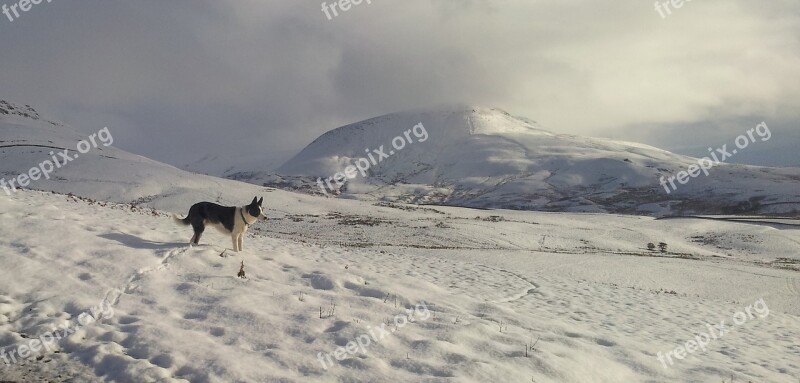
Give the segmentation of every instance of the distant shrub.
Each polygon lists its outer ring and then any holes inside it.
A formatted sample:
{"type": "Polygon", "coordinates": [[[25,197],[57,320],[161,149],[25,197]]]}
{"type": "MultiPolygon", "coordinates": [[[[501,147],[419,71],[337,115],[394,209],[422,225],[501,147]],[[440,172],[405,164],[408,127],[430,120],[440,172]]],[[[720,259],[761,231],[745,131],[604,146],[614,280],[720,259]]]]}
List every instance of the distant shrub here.
{"type": "Polygon", "coordinates": [[[476,215],[475,220],[479,220],[491,222],[498,222],[505,221],[505,220],[502,216],[492,215],[487,217],[481,218],[483,217],[477,216],[476,215]]]}

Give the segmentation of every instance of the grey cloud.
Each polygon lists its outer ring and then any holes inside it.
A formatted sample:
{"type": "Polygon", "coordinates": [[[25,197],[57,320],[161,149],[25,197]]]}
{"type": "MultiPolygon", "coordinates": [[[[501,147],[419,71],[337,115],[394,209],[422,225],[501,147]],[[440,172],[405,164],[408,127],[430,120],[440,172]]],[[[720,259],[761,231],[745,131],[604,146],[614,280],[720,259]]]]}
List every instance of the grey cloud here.
{"type": "MultiPolygon", "coordinates": [[[[0,97],[37,106],[89,133],[108,125],[118,138],[115,146],[178,165],[202,156],[208,147],[223,152],[253,152],[298,149],[328,129],[375,115],[437,104],[472,103],[499,107],[536,120],[556,132],[617,137],[680,149],[691,146],[697,139],[686,132],[698,132],[710,142],[726,142],[730,131],[713,127],[738,119],[755,118],[778,121],[793,130],[800,118],[800,88],[791,85],[800,75],[800,5],[794,1],[755,2],[712,0],[690,2],[663,20],[650,3],[630,0],[597,2],[512,0],[492,2],[483,0],[378,0],[358,6],[327,21],[318,2],[237,0],[117,1],[44,2],[12,23],[1,18],[0,97]]],[[[754,163],[770,155],[766,150],[754,163]]]]}

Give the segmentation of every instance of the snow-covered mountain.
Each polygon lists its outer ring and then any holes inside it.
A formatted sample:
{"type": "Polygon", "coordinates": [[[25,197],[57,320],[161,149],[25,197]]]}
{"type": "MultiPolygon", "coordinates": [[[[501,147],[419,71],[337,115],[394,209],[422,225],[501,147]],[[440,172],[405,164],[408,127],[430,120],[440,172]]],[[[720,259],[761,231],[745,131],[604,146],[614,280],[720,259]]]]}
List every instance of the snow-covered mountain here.
{"type": "Polygon", "coordinates": [[[440,204],[484,208],[506,208],[523,210],[609,212],[662,215],[700,213],[793,213],[800,208],[800,196],[797,191],[800,180],[800,168],[771,168],[730,164],[722,164],[710,170],[710,175],[694,178],[669,193],[659,183],[661,176],[669,177],[697,163],[697,159],[668,152],[651,146],[627,142],[552,133],[542,129],[534,121],[513,116],[498,109],[457,107],[453,108],[415,111],[392,114],[345,126],[325,133],[277,170],[278,175],[267,172],[234,172],[227,177],[257,184],[296,189],[322,194],[317,178],[327,179],[366,158],[371,162],[366,178],[359,174],[340,185],[331,182],[336,194],[349,198],[389,200],[412,203],[440,204]],[[417,137],[412,129],[421,123],[426,133],[417,137]],[[406,142],[401,150],[395,149],[392,139],[401,137],[396,143],[406,142]],[[388,157],[380,158],[374,151],[382,148],[388,157]]]}

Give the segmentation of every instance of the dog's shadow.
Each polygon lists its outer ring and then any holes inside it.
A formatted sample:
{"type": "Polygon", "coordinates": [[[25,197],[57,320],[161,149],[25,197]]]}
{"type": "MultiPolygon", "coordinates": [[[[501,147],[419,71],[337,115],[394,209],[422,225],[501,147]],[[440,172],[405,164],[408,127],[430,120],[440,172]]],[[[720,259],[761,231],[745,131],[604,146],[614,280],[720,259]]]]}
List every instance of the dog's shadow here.
{"type": "Polygon", "coordinates": [[[187,243],[177,242],[156,242],[143,239],[133,235],[119,232],[115,233],[109,233],[100,235],[99,237],[119,242],[121,244],[131,248],[150,250],[161,250],[170,249],[178,247],[187,246],[187,243]]]}

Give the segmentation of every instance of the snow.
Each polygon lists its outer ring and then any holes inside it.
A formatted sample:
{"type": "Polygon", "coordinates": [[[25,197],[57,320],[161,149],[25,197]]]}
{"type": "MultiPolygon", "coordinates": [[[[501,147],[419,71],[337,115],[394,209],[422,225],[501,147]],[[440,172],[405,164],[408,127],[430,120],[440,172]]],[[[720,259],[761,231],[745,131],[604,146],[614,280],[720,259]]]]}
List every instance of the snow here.
{"type": "MultiPolygon", "coordinates": [[[[384,201],[318,197],[185,172],[111,147],[100,147],[57,171],[57,177],[31,186],[45,191],[23,190],[8,196],[0,191],[0,349],[8,352],[50,332],[53,326],[73,323],[107,302],[114,314],[74,328],[75,333],[58,343],[58,352],[40,352],[22,363],[0,366],[0,380],[22,381],[207,382],[450,382],[718,382],[723,380],[796,383],[800,372],[800,234],[797,220],[726,217],[702,217],[663,219],[602,213],[540,212],[409,205],[384,201]],[[203,200],[241,206],[262,195],[268,220],[251,227],[241,253],[231,253],[229,236],[208,229],[200,246],[188,247],[191,230],[174,222],[170,214],[185,214],[191,204],[203,200]],[[656,357],[686,343],[711,324],[731,318],[763,298],[770,314],[751,317],[733,331],[666,369],[656,357]],[[323,365],[318,355],[333,354],[387,323],[389,334],[342,360],[323,365]],[[407,310],[414,312],[414,322],[401,326],[392,323],[407,310]],[[646,243],[667,242],[667,253],[647,250],[646,243]],[[247,279],[236,278],[242,261],[247,279]]],[[[10,142],[72,147],[81,137],[68,127],[36,118],[5,116],[0,119],[0,146],[10,142]]],[[[19,174],[47,157],[38,147],[0,147],[0,173],[4,176],[19,174]]],[[[543,171],[524,181],[533,184],[550,176],[543,171]]],[[[515,129],[496,124],[506,134],[515,129]]],[[[403,120],[396,127],[412,128],[403,120]]],[[[495,121],[511,118],[501,113],[495,121]]],[[[563,176],[564,188],[572,177],[563,176]]]]}
{"type": "Polygon", "coordinates": [[[101,302],[111,290],[123,292],[113,306],[114,317],[87,325],[59,345],[61,354],[45,353],[43,361],[27,363],[42,375],[59,366],[75,366],[61,374],[78,380],[227,382],[232,381],[437,381],[481,382],[489,380],[550,382],[677,381],[718,381],[732,374],[738,381],[795,382],[800,369],[796,339],[800,330],[800,283],[797,272],[772,265],[773,261],[799,251],[798,230],[710,220],[660,220],[626,216],[474,210],[446,207],[432,209],[317,198],[299,202],[293,194],[276,190],[266,195],[270,221],[253,227],[242,254],[223,252],[230,238],[210,230],[203,245],[189,248],[184,241],[191,235],[164,213],[28,190],[0,200],[1,314],[10,319],[0,325],[0,345],[7,348],[86,311],[101,302]],[[672,350],[705,329],[705,323],[719,323],[763,297],[770,315],[747,322],[667,370],[655,356],[672,350]],[[424,314],[349,359],[323,367],[317,354],[329,353],[423,302],[429,310],[427,320],[424,314]],[[669,254],[651,253],[643,248],[648,240],[669,242],[669,254]],[[319,311],[334,305],[334,315],[320,319],[319,311]],[[235,277],[243,260],[248,279],[235,277]],[[534,351],[524,349],[539,338],[534,351]]]}

